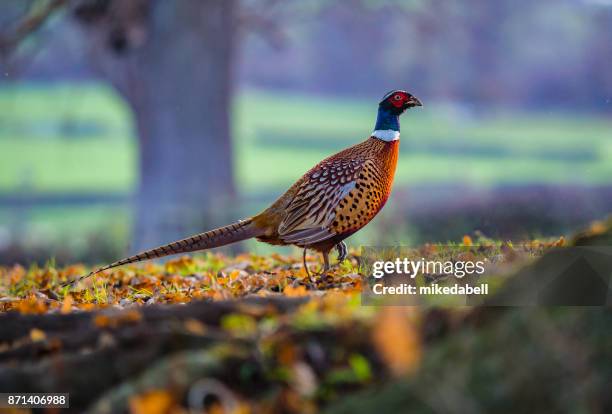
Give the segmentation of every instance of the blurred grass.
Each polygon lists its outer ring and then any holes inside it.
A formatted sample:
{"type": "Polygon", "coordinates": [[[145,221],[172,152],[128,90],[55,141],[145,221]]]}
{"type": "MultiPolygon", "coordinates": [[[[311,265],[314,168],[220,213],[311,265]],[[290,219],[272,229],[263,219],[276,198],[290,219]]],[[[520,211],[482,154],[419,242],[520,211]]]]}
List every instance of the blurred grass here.
{"type": "MultiPolygon", "coordinates": [[[[493,185],[507,183],[561,183],[598,184],[610,182],[612,175],[612,143],[609,139],[612,123],[609,119],[578,115],[526,114],[499,113],[481,117],[451,106],[427,104],[423,109],[408,113],[403,119],[402,151],[397,176],[399,184],[468,183],[478,185],[493,185]]],[[[43,85],[26,84],[0,88],[0,193],[26,192],[30,193],[130,191],[136,183],[137,148],[130,114],[125,104],[108,88],[97,84],[43,85]]],[[[237,174],[240,190],[254,194],[264,189],[282,190],[318,161],[335,151],[364,139],[371,130],[375,117],[376,103],[372,101],[249,91],[236,98],[234,124],[237,174]],[[261,168],[262,159],[275,168],[261,168]]]]}
{"type": "MultiPolygon", "coordinates": [[[[476,185],[485,185],[533,183],[582,184],[609,183],[612,176],[612,143],[609,139],[612,121],[591,116],[539,114],[534,115],[503,113],[480,117],[447,105],[427,105],[423,108],[409,113],[402,119],[402,151],[396,178],[400,184],[470,183],[476,185]]],[[[278,186],[287,185],[321,159],[337,150],[360,141],[368,135],[374,123],[376,106],[373,102],[251,92],[241,96],[237,103],[236,114],[237,163],[240,183],[245,190],[249,191],[263,185],[278,186]],[[275,168],[259,169],[262,158],[275,168]]]]}
{"type": "MultiPolygon", "coordinates": [[[[469,184],[479,186],[544,183],[563,184],[600,184],[612,182],[612,120],[601,117],[574,114],[524,113],[497,112],[484,115],[462,107],[425,102],[424,108],[410,112],[403,117],[401,156],[396,177],[399,185],[469,184]]],[[[6,84],[0,86],[0,195],[18,194],[130,193],[137,182],[137,143],[128,106],[109,88],[99,84],[32,84],[6,84]]],[[[246,195],[276,196],[313,165],[336,151],[365,139],[371,130],[376,116],[376,98],[364,100],[253,91],[245,91],[235,99],[234,116],[235,163],[239,188],[246,195]]],[[[113,232],[121,236],[111,238],[123,247],[129,230],[129,210],[125,207],[90,207],[74,206],[9,209],[0,206],[0,244],[10,236],[25,235],[28,246],[46,240],[56,244],[68,240],[70,245],[92,234],[113,232]]],[[[236,212],[237,216],[254,213],[261,207],[261,200],[236,212]]],[[[355,236],[373,244],[376,236],[368,231],[355,236]]],[[[403,227],[395,236],[405,241],[408,231],[403,227]]],[[[265,251],[266,246],[256,245],[255,251],[265,251]]]]}
{"type": "Polygon", "coordinates": [[[129,191],[136,184],[136,142],[133,137],[130,114],[125,104],[108,88],[98,85],[87,84],[78,86],[71,85],[41,86],[27,84],[0,88],[0,193],[24,192],[29,193],[129,191]]]}

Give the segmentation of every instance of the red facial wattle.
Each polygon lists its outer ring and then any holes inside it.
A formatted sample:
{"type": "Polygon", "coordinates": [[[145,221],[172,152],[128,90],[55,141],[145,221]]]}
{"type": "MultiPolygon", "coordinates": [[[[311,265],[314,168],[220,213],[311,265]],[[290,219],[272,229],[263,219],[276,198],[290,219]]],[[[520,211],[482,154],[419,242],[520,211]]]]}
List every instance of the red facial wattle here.
{"type": "Polygon", "coordinates": [[[395,94],[388,98],[388,99],[391,104],[397,108],[401,108],[404,104],[408,98],[405,95],[401,94],[395,94]]]}

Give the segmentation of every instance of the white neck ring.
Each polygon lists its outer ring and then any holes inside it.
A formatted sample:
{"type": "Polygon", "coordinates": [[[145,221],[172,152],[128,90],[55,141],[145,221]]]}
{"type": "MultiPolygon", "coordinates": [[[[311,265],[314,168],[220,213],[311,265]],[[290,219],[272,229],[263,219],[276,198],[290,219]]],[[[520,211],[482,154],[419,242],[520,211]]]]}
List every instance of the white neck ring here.
{"type": "Polygon", "coordinates": [[[372,136],[377,138],[388,142],[395,141],[400,139],[400,133],[399,131],[391,130],[374,130],[372,134],[372,136]]]}

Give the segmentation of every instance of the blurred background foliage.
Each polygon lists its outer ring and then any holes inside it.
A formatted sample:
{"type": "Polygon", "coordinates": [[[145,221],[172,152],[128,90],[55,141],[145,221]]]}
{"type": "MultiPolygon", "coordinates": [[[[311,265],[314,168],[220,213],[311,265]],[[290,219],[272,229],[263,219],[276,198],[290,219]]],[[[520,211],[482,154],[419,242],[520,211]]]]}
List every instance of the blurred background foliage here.
{"type": "MultiPolygon", "coordinates": [[[[366,138],[374,123],[377,100],[389,89],[405,88],[421,99],[426,106],[403,117],[401,154],[394,193],[383,213],[364,231],[352,238],[353,245],[458,240],[464,234],[478,231],[490,237],[517,239],[558,235],[612,211],[612,2],[601,0],[542,0],[527,2],[473,0],[469,2],[408,0],[294,1],[254,0],[166,2],[142,0],[23,1],[4,0],[0,6],[0,261],[6,263],[29,260],[107,261],[131,251],[197,232],[258,212],[321,158],[366,138]],[[51,9],[43,23],[24,36],[21,22],[51,9]]],[[[249,243],[242,247],[265,253],[267,247],[249,243]]]]}

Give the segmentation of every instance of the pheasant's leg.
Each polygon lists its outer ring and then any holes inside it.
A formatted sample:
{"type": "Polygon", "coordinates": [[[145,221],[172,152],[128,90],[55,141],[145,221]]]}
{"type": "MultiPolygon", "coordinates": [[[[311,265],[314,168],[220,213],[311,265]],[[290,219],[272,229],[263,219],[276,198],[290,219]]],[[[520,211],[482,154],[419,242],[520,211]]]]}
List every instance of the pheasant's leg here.
{"type": "Polygon", "coordinates": [[[343,262],[346,259],[347,255],[347,248],[346,244],[342,241],[335,245],[335,247],[338,253],[338,259],[337,259],[339,264],[343,262]]]}
{"type": "Polygon", "coordinates": [[[311,278],[311,274],[310,274],[306,261],[306,257],[307,249],[308,248],[304,247],[303,252],[303,265],[309,279],[311,278]]]}
{"type": "Polygon", "coordinates": [[[329,259],[329,251],[323,251],[322,253],[324,261],[324,266],[322,274],[324,274],[328,272],[330,268],[329,259]]]}
{"type": "Polygon", "coordinates": [[[303,265],[308,277],[309,282],[308,286],[315,291],[316,287],[316,282],[309,271],[306,260],[306,257],[307,247],[304,247],[303,252],[303,265]]]}

